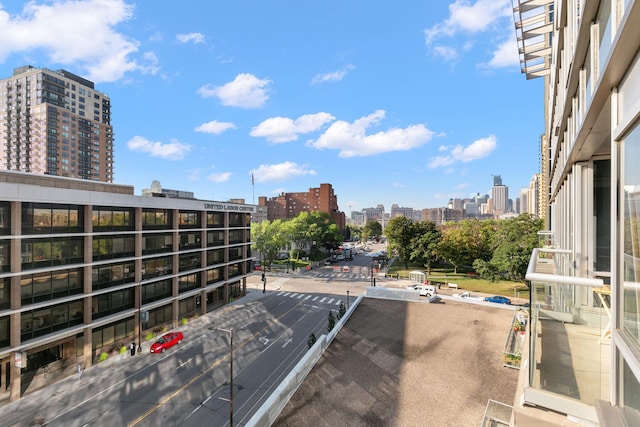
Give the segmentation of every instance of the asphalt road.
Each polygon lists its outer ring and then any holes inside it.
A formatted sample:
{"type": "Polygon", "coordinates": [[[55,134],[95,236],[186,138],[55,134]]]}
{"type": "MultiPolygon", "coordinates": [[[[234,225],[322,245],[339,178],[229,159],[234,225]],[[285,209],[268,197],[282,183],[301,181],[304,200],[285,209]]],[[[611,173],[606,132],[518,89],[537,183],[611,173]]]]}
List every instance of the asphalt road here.
{"type": "Polygon", "coordinates": [[[195,320],[181,329],[185,334],[184,342],[162,354],[149,354],[147,344],[141,354],[131,357],[127,354],[120,359],[107,361],[90,368],[80,377],[71,377],[26,396],[13,404],[0,408],[0,424],[4,426],[46,425],[51,426],[155,426],[160,425],[201,426],[229,426],[229,372],[230,334],[219,329],[233,330],[233,425],[244,425],[308,349],[307,340],[312,331],[318,336],[325,333],[329,309],[335,312],[345,296],[322,292],[303,292],[314,287],[331,291],[333,287],[316,283],[314,278],[273,278],[274,288],[265,293],[252,289],[248,296],[227,307],[195,320]]]}

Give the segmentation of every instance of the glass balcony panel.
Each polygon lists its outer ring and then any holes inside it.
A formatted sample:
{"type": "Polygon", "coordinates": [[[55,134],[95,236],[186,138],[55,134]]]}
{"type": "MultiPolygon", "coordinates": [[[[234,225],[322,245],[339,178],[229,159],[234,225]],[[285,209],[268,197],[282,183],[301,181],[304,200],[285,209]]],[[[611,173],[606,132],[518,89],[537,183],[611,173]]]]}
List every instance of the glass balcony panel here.
{"type": "Polygon", "coordinates": [[[610,288],[597,279],[588,279],[569,276],[571,262],[570,253],[558,249],[545,253],[543,248],[533,252],[528,275],[531,285],[531,333],[529,369],[529,383],[530,387],[578,401],[591,406],[599,399],[605,400],[609,399],[610,375],[611,329],[610,288]]]}

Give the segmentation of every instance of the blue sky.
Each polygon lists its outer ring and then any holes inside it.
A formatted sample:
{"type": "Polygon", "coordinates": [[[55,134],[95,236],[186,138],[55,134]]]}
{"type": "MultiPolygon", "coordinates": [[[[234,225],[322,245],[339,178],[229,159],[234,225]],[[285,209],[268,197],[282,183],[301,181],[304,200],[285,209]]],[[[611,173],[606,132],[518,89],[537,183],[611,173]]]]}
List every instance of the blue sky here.
{"type": "Polygon", "coordinates": [[[417,209],[445,206],[449,199],[489,193],[495,175],[500,175],[514,200],[539,170],[539,137],[543,132],[543,80],[527,80],[520,70],[510,0],[403,1],[353,0],[310,2],[295,0],[174,1],[74,0],[17,2],[0,0],[0,77],[9,77],[16,66],[29,65],[56,70],[65,69],[96,82],[96,89],[111,96],[115,142],[115,182],[134,186],[136,195],[157,179],[164,188],[192,191],[197,198],[223,201],[240,197],[249,203],[284,192],[302,192],[326,182],[333,185],[341,210],[347,213],[382,203],[388,211],[393,203],[417,209]]]}

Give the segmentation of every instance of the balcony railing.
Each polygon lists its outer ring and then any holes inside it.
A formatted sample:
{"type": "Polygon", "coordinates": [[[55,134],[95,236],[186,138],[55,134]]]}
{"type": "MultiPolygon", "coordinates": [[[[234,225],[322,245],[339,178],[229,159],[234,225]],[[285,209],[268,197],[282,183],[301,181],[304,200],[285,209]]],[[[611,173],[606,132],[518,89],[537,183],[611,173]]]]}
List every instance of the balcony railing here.
{"type": "Polygon", "coordinates": [[[610,376],[610,290],[601,280],[573,276],[574,266],[571,251],[551,248],[536,248],[532,254],[525,279],[530,283],[531,305],[530,333],[528,347],[528,373],[524,391],[524,399],[526,403],[594,422],[598,421],[595,408],[595,400],[609,400],[610,376]]]}

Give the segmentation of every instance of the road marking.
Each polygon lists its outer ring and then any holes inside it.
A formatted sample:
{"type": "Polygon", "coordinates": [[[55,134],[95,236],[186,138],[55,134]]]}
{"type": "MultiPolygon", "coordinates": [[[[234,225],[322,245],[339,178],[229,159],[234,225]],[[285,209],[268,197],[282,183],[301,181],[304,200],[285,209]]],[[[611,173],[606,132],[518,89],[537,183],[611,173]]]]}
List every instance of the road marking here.
{"type": "Polygon", "coordinates": [[[177,366],[176,369],[176,370],[181,368],[187,364],[191,362],[192,359],[191,358],[189,359],[183,363],[177,366]]]}
{"type": "Polygon", "coordinates": [[[292,342],[292,338],[290,338],[286,340],[282,346],[283,349],[285,347],[292,342]]]}
{"type": "Polygon", "coordinates": [[[330,299],[328,299],[330,300],[326,302],[329,304],[330,304],[335,300],[332,298],[330,299]]]}

